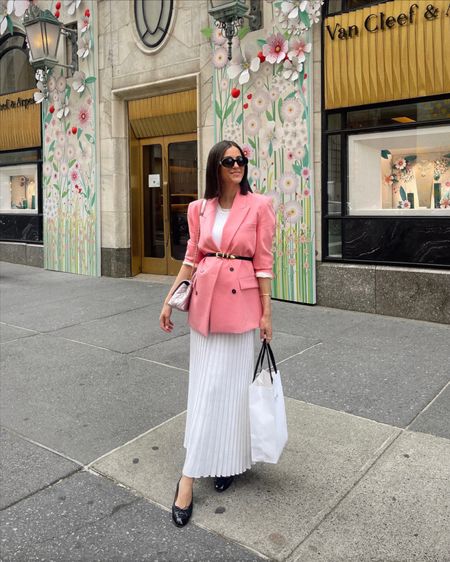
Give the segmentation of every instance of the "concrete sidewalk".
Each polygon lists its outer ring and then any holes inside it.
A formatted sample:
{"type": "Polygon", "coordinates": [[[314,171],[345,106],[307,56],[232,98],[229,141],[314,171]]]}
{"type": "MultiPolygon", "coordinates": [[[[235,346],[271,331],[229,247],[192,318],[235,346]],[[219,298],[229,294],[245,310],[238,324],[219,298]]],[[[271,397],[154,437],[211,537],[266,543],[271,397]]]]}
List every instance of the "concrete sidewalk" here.
{"type": "Polygon", "coordinates": [[[158,328],[158,317],[169,279],[143,276],[133,279],[89,278],[11,264],[1,263],[1,462],[1,560],[25,561],[254,561],[264,559],[309,562],[450,562],[450,444],[450,326],[331,309],[274,302],[274,350],[282,373],[289,423],[289,443],[278,466],[258,465],[237,479],[227,493],[215,494],[211,478],[196,482],[194,512],[191,523],[181,531],[171,523],[170,508],[185,454],[182,445],[186,407],[189,334],[185,314],[174,313],[175,329],[169,336],[158,328]]]}

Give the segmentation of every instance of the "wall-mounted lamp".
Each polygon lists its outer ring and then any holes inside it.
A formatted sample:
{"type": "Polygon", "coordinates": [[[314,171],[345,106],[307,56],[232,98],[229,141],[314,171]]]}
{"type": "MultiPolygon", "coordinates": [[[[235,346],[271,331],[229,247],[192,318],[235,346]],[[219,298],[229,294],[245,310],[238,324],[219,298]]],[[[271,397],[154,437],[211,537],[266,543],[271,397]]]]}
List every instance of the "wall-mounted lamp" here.
{"type": "Polygon", "coordinates": [[[76,41],[76,31],[66,27],[48,10],[42,11],[36,4],[31,4],[25,13],[23,21],[30,51],[30,63],[35,70],[43,70],[41,74],[42,78],[44,99],[48,98],[47,80],[49,71],[55,66],[59,66],[75,70],[75,64],[67,65],[58,62],[57,55],[60,37],[61,35],[70,36],[73,45],[72,52],[76,41]]]}
{"type": "Polygon", "coordinates": [[[207,12],[214,18],[216,27],[222,30],[222,33],[228,42],[228,59],[231,60],[232,56],[232,40],[238,33],[243,24],[243,18],[248,19],[250,31],[254,31],[261,28],[262,20],[261,4],[260,0],[210,0],[210,8],[207,12]],[[250,15],[246,14],[250,9],[250,15]]]}

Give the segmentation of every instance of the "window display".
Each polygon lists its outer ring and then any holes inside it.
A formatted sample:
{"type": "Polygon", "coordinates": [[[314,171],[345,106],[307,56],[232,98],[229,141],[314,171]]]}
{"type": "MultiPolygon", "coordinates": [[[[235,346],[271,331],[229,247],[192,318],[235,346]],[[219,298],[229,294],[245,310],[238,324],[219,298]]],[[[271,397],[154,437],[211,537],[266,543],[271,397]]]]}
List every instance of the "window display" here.
{"type": "Polygon", "coordinates": [[[416,128],[406,131],[384,132],[362,135],[349,135],[349,195],[348,210],[350,215],[377,214],[391,215],[434,214],[450,213],[450,126],[416,128]]]}
{"type": "Polygon", "coordinates": [[[25,165],[0,167],[0,213],[12,213],[37,214],[37,166],[34,164],[25,165]]]}

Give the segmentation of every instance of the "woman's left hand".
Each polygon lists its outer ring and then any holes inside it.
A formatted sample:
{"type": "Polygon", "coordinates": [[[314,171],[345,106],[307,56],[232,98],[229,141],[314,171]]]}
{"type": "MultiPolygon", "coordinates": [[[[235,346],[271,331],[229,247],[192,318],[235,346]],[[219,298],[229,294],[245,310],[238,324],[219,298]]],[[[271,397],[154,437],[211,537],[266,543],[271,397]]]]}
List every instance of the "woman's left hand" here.
{"type": "Polygon", "coordinates": [[[263,315],[261,318],[259,326],[260,328],[260,337],[261,341],[265,339],[268,342],[270,342],[272,338],[272,319],[271,315],[263,315]]]}

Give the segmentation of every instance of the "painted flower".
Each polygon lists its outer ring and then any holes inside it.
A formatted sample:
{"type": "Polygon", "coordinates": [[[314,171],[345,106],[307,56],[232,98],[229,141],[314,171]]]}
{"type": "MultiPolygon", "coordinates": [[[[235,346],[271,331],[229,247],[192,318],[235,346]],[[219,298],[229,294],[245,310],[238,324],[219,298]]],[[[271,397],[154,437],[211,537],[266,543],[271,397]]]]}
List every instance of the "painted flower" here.
{"type": "Polygon", "coordinates": [[[261,144],[268,147],[271,142],[273,150],[277,150],[281,147],[283,139],[283,135],[281,127],[276,126],[275,122],[270,121],[262,128],[260,132],[260,136],[261,144]]]}
{"type": "Polygon", "coordinates": [[[306,43],[304,40],[295,38],[291,41],[290,45],[290,49],[288,52],[288,56],[291,60],[295,57],[298,59],[299,63],[303,63],[306,59],[306,53],[310,53],[312,48],[312,43],[306,43]]]}
{"type": "Polygon", "coordinates": [[[67,9],[67,11],[69,15],[73,15],[78,8],[81,2],[81,0],[64,0],[64,4],[67,9]]]}
{"type": "Polygon", "coordinates": [[[55,136],[56,136],[57,142],[61,147],[64,147],[66,140],[65,136],[63,132],[59,131],[60,132],[57,132],[55,136]]]}
{"type": "Polygon", "coordinates": [[[242,151],[247,159],[251,160],[253,157],[254,153],[253,148],[248,144],[246,143],[241,146],[242,151]]]}
{"type": "Polygon", "coordinates": [[[264,82],[263,78],[259,77],[260,78],[256,78],[256,80],[254,82],[254,86],[259,89],[264,87],[264,82]]]}
{"type": "Polygon", "coordinates": [[[291,258],[288,260],[288,264],[293,267],[294,266],[296,265],[296,260],[295,258],[291,258]]]}
{"type": "Polygon", "coordinates": [[[279,182],[280,188],[284,193],[288,194],[293,193],[297,190],[299,183],[298,177],[293,173],[285,173],[280,177],[279,182]]]}
{"type": "Polygon", "coordinates": [[[66,154],[69,160],[71,160],[76,156],[76,152],[75,148],[73,144],[69,143],[66,148],[66,154]]]}
{"type": "Polygon", "coordinates": [[[298,18],[300,12],[302,12],[306,10],[308,4],[307,0],[292,0],[288,1],[283,1],[281,4],[281,9],[283,13],[287,15],[289,19],[293,19],[298,18]]]}
{"type": "Polygon", "coordinates": [[[36,85],[39,91],[38,92],[34,92],[33,96],[36,104],[41,103],[42,103],[45,98],[44,90],[44,86],[42,82],[38,81],[36,85]]]}
{"type": "Polygon", "coordinates": [[[58,109],[57,116],[60,120],[61,119],[64,117],[68,117],[67,116],[70,112],[69,101],[67,97],[59,110],[58,109]]]}
{"type": "Polygon", "coordinates": [[[291,99],[283,101],[281,109],[281,114],[284,120],[288,122],[292,122],[296,120],[299,116],[301,114],[302,108],[301,104],[297,100],[291,99]]]}
{"type": "Polygon", "coordinates": [[[49,92],[53,92],[55,90],[56,86],[56,80],[54,76],[53,75],[48,78],[47,86],[49,91],[49,92]]]}
{"type": "Polygon", "coordinates": [[[301,172],[302,176],[304,179],[308,179],[310,177],[310,173],[311,173],[310,169],[306,167],[304,167],[301,172]]]}
{"type": "Polygon", "coordinates": [[[269,150],[265,147],[260,147],[259,154],[261,159],[266,160],[267,160],[269,156],[268,151],[269,150]]]}
{"type": "Polygon", "coordinates": [[[60,161],[63,157],[63,152],[62,148],[58,147],[57,147],[54,152],[54,159],[58,161],[60,161]]]}
{"type": "Polygon", "coordinates": [[[298,78],[301,71],[303,67],[303,63],[299,62],[298,58],[293,56],[292,60],[286,59],[283,64],[283,77],[285,80],[296,81],[298,78]]]}
{"type": "Polygon", "coordinates": [[[228,88],[228,80],[226,79],[222,79],[220,83],[221,90],[227,90],[228,88]]]}
{"type": "Polygon", "coordinates": [[[293,161],[294,159],[294,152],[291,150],[287,150],[286,155],[287,160],[289,161],[293,161]]]}
{"type": "Polygon", "coordinates": [[[302,215],[302,209],[300,205],[297,201],[291,201],[285,204],[284,215],[286,221],[292,224],[297,223],[301,219],[302,215]]]}
{"type": "Polygon", "coordinates": [[[211,37],[214,44],[220,46],[225,44],[227,40],[225,36],[223,35],[222,30],[218,28],[214,28],[212,32],[212,36],[211,37]]]}
{"type": "Polygon", "coordinates": [[[61,76],[57,79],[56,84],[56,89],[61,93],[65,91],[67,85],[67,81],[65,77],[63,76],[61,76]]]}
{"type": "Polygon", "coordinates": [[[410,202],[407,200],[403,200],[399,202],[398,207],[398,208],[402,209],[406,208],[410,208],[410,202]]]}
{"type": "Polygon", "coordinates": [[[279,63],[284,60],[287,54],[288,46],[288,42],[282,34],[280,33],[268,36],[267,43],[263,45],[263,54],[265,57],[267,62],[271,64],[279,63]]]}
{"type": "Polygon", "coordinates": [[[270,102],[269,94],[263,89],[259,89],[255,91],[252,102],[252,109],[258,113],[263,113],[267,108],[270,102]]]}
{"type": "Polygon", "coordinates": [[[219,69],[225,67],[228,61],[228,56],[227,51],[224,47],[219,47],[214,50],[214,51],[212,59],[214,67],[219,69]]]}
{"type": "Polygon", "coordinates": [[[402,158],[400,158],[394,163],[394,167],[400,170],[403,170],[406,166],[406,160],[402,158]]]}
{"type": "Polygon", "coordinates": [[[89,18],[83,18],[82,21],[80,32],[80,34],[84,34],[90,27],[90,22],[89,18]]]}
{"type": "Polygon", "coordinates": [[[253,178],[253,181],[258,181],[261,176],[261,172],[260,172],[259,168],[255,168],[254,166],[251,166],[250,171],[250,177],[253,178]]]}
{"type": "Polygon", "coordinates": [[[52,171],[52,166],[50,162],[46,161],[43,165],[43,174],[45,177],[49,177],[51,175],[52,171]]]}
{"type": "Polygon", "coordinates": [[[79,40],[78,41],[78,47],[77,54],[79,58],[86,58],[89,54],[91,46],[91,40],[85,36],[81,36],[79,40]]]}
{"type": "Polygon", "coordinates": [[[84,125],[90,121],[91,115],[89,109],[86,107],[82,107],[79,109],[78,116],[78,120],[79,124],[83,126],[84,125]]]}
{"type": "Polygon", "coordinates": [[[67,174],[69,168],[67,162],[63,161],[65,162],[61,162],[60,169],[61,173],[65,175],[66,174],[67,174]]]}
{"type": "Polygon", "coordinates": [[[300,161],[305,157],[306,152],[304,146],[305,145],[297,145],[294,150],[294,154],[296,159],[300,161]]]}
{"type": "Polygon", "coordinates": [[[244,129],[245,133],[249,136],[253,136],[257,135],[260,130],[261,126],[261,122],[260,118],[257,114],[253,113],[252,113],[247,116],[247,117],[244,124],[244,129]]]}
{"type": "Polygon", "coordinates": [[[60,99],[60,93],[56,90],[56,86],[55,89],[51,95],[52,101],[55,103],[59,103],[60,99]]]}
{"type": "Polygon", "coordinates": [[[72,87],[76,92],[81,93],[85,90],[85,84],[86,76],[84,72],[80,71],[75,71],[73,75],[72,83],[72,87]]]}
{"type": "Polygon", "coordinates": [[[448,197],[443,197],[440,201],[440,207],[443,208],[449,208],[450,206],[450,196],[448,197]]]}
{"type": "Polygon", "coordinates": [[[227,68],[227,73],[229,78],[232,79],[239,77],[238,80],[239,84],[244,84],[248,82],[250,78],[250,72],[258,72],[260,65],[260,61],[258,57],[252,59],[250,54],[246,51],[244,54],[239,50],[236,56],[232,60],[227,68]]]}
{"type": "Polygon", "coordinates": [[[70,174],[70,178],[72,182],[72,183],[76,183],[79,179],[79,174],[77,170],[73,168],[70,174]]]}
{"type": "Polygon", "coordinates": [[[307,188],[306,187],[303,191],[303,193],[304,197],[308,197],[310,194],[310,190],[307,188]]]}

